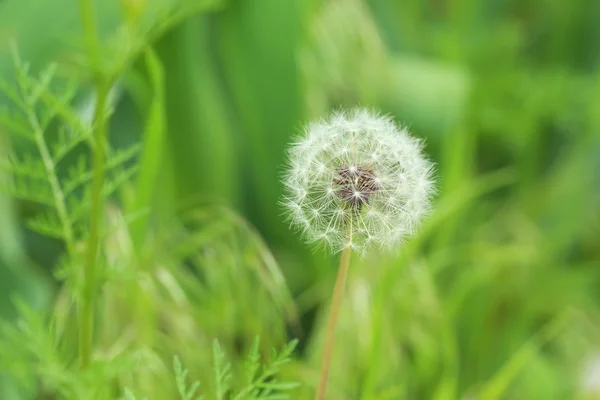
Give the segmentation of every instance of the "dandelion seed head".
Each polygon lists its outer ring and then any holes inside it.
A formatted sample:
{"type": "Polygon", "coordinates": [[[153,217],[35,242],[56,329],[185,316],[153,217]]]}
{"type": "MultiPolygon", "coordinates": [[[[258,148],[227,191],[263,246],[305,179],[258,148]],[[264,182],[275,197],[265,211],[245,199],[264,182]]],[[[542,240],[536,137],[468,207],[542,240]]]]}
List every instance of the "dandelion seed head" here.
{"type": "Polygon", "coordinates": [[[365,109],[354,109],[349,111],[333,113],[329,118],[314,122],[307,126],[303,136],[289,149],[288,168],[284,180],[286,191],[284,205],[288,211],[288,218],[291,224],[302,231],[307,241],[323,243],[336,252],[349,247],[363,254],[370,246],[393,247],[409,235],[413,234],[430,208],[430,200],[434,187],[432,177],[433,165],[423,154],[421,141],[411,136],[405,128],[400,127],[390,118],[365,109]]]}

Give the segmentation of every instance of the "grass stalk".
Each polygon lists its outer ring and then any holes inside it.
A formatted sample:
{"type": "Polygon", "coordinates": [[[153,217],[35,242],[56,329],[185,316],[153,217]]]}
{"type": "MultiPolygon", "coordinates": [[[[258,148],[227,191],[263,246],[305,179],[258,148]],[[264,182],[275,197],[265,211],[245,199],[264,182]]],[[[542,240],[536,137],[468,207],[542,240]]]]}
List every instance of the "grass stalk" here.
{"type": "Polygon", "coordinates": [[[90,228],[86,261],[84,272],[84,289],[81,301],[79,321],[79,357],[81,366],[85,367],[90,363],[93,341],[94,319],[94,311],[96,299],[96,273],[100,240],[100,226],[103,216],[103,195],[102,191],[104,184],[104,163],[106,148],[105,138],[107,128],[104,114],[109,90],[108,86],[100,86],[98,90],[94,121],[95,127],[94,135],[95,147],[93,154],[93,175],[91,198],[90,228]]]}
{"type": "Polygon", "coordinates": [[[325,343],[323,351],[319,382],[317,389],[315,400],[321,400],[325,399],[333,349],[335,342],[335,334],[343,297],[345,285],[347,278],[352,250],[349,246],[342,251],[340,261],[329,312],[325,336],[325,343]]]}
{"type": "Polygon", "coordinates": [[[90,363],[93,345],[94,329],[94,316],[97,293],[97,266],[100,241],[100,227],[103,216],[104,200],[102,191],[104,184],[104,164],[105,160],[107,123],[105,113],[110,87],[109,80],[102,75],[100,45],[96,25],[93,0],[80,0],[79,2],[85,42],[88,55],[89,66],[92,71],[97,94],[93,120],[93,132],[95,144],[93,154],[93,178],[91,192],[91,207],[89,239],[87,245],[87,255],[84,267],[84,287],[78,310],[79,338],[79,363],[82,368],[86,368],[90,363]]]}

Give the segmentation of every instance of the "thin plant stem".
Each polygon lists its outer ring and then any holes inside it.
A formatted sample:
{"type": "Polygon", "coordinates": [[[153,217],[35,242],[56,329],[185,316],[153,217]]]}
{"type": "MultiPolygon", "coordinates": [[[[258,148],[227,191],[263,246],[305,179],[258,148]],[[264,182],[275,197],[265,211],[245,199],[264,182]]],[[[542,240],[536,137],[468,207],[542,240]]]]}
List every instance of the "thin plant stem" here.
{"type": "Polygon", "coordinates": [[[84,38],[87,54],[89,66],[92,70],[95,79],[98,81],[101,74],[100,69],[100,46],[97,34],[97,29],[94,10],[94,0],[79,0],[81,19],[84,32],[84,38]]]}
{"type": "Polygon", "coordinates": [[[335,333],[341,307],[344,292],[345,284],[347,278],[352,250],[352,247],[347,247],[342,252],[329,312],[325,336],[325,343],[323,351],[319,382],[317,389],[315,400],[324,400],[325,398],[330,367],[334,344],[335,344],[335,333]]]}
{"type": "Polygon", "coordinates": [[[91,204],[90,227],[86,258],[84,268],[84,286],[78,309],[79,339],[79,363],[82,368],[86,368],[90,363],[93,345],[94,329],[94,315],[97,292],[97,272],[96,274],[100,237],[100,227],[103,216],[103,209],[104,163],[105,159],[107,123],[105,113],[111,83],[102,75],[100,45],[96,25],[93,0],[79,0],[80,9],[86,47],[88,54],[88,62],[93,74],[97,95],[93,120],[94,137],[93,166],[93,177],[91,191],[91,204]]]}
{"type": "Polygon", "coordinates": [[[106,123],[104,113],[108,95],[108,87],[101,86],[98,92],[94,119],[96,127],[94,132],[95,150],[93,154],[93,178],[91,192],[91,205],[90,228],[86,261],[84,272],[84,288],[80,306],[79,347],[80,366],[85,367],[90,363],[93,342],[94,320],[94,311],[96,299],[96,271],[100,238],[100,224],[103,217],[103,202],[104,170],[106,123]]]}

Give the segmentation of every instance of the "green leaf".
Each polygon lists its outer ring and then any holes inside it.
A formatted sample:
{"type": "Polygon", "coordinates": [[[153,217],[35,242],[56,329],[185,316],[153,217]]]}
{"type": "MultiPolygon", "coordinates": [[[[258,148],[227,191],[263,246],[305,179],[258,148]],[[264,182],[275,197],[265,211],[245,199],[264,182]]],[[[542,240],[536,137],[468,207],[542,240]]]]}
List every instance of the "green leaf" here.
{"type": "Polygon", "coordinates": [[[225,359],[225,355],[216,339],[213,342],[213,357],[215,377],[216,393],[217,400],[223,400],[229,391],[232,377],[231,372],[231,364],[225,359]]]}

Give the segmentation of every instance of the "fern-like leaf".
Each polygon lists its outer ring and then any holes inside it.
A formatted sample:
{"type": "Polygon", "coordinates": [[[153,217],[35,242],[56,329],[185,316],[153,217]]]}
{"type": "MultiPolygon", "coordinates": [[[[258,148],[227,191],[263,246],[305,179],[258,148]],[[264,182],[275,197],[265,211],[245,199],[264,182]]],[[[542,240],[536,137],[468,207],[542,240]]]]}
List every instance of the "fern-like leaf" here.
{"type": "MultiPolygon", "coordinates": [[[[36,78],[30,75],[26,64],[22,63],[15,51],[14,59],[17,87],[0,82],[0,87],[15,105],[14,110],[0,112],[0,126],[5,128],[9,134],[25,138],[35,146],[35,153],[13,156],[0,160],[0,168],[12,173],[13,181],[0,182],[0,188],[19,200],[30,201],[41,205],[44,209],[27,223],[34,232],[62,240],[66,243],[69,254],[74,251],[76,242],[86,231],[84,221],[89,212],[91,182],[94,175],[86,156],[80,156],[73,165],[61,166],[60,171],[67,171],[64,178],[58,171],[58,165],[67,161],[67,156],[82,145],[87,144],[92,151],[95,146],[92,135],[92,125],[85,121],[71,105],[77,91],[77,81],[73,79],[56,83],[57,67],[53,65],[45,69],[36,78]],[[49,136],[46,132],[51,126],[57,133],[49,136]]],[[[133,176],[136,170],[132,161],[139,151],[138,145],[122,150],[109,152],[104,164],[105,183],[101,195],[108,197],[133,176]]]]}
{"type": "MultiPolygon", "coordinates": [[[[107,177],[107,187],[115,187],[111,189],[105,189],[105,195],[109,195],[113,193],[115,188],[132,177],[136,170],[136,166],[125,167],[125,165],[133,159],[139,152],[139,146],[135,145],[125,149],[118,151],[107,160],[104,166],[104,171],[113,175],[112,179],[107,177]]],[[[86,165],[85,158],[80,157],[77,163],[69,169],[67,178],[60,181],[63,187],[66,195],[70,195],[75,192],[78,188],[89,184],[93,178],[93,172],[86,165]]]]}
{"type": "Polygon", "coordinates": [[[55,213],[49,212],[44,212],[38,214],[34,217],[27,221],[28,228],[35,232],[45,236],[61,240],[66,240],[64,228],[60,220],[55,213]]]}
{"type": "Polygon", "coordinates": [[[44,165],[39,159],[35,159],[29,153],[19,158],[15,154],[11,154],[5,159],[0,159],[0,169],[10,173],[16,177],[27,179],[31,179],[43,182],[47,182],[47,177],[44,165]]]}
{"type": "Polygon", "coordinates": [[[291,356],[298,343],[297,339],[290,342],[278,353],[273,349],[268,363],[264,365],[261,372],[256,378],[251,380],[246,387],[241,390],[235,397],[234,400],[244,400],[248,399],[259,400],[263,400],[288,399],[289,397],[285,392],[297,387],[298,383],[286,382],[279,382],[275,376],[280,371],[281,367],[291,361],[291,356]]]}
{"type": "Polygon", "coordinates": [[[226,360],[225,355],[216,339],[213,342],[213,355],[215,378],[216,396],[217,400],[223,400],[229,391],[232,377],[231,372],[231,364],[226,360]]]}
{"type": "MultiPolygon", "coordinates": [[[[15,136],[19,138],[24,139],[32,143],[35,143],[35,138],[29,128],[27,122],[24,118],[22,114],[13,110],[9,110],[6,108],[2,108],[0,111],[0,125],[9,132],[10,132],[15,136]]],[[[2,82],[1,78],[0,82],[2,82]]]]}
{"type": "Polygon", "coordinates": [[[18,200],[28,201],[53,208],[55,205],[52,199],[52,195],[51,191],[45,182],[21,180],[22,179],[16,179],[12,181],[7,181],[0,183],[0,189],[18,200]]]}
{"type": "Polygon", "coordinates": [[[64,126],[58,130],[58,137],[55,142],[51,146],[51,156],[55,165],[58,165],[65,157],[68,154],[80,144],[91,137],[90,133],[86,131],[83,132],[71,130],[64,126]]]}
{"type": "Polygon", "coordinates": [[[248,356],[245,364],[245,368],[246,384],[251,385],[260,367],[259,337],[256,336],[248,356]]]}
{"type": "MultiPolygon", "coordinates": [[[[176,384],[181,400],[192,400],[198,389],[200,385],[199,381],[195,381],[188,387],[187,381],[188,375],[188,370],[183,367],[179,358],[180,357],[175,356],[173,365],[175,374],[176,384]]],[[[203,400],[205,396],[196,397],[196,400],[203,400]]]]}
{"type": "MultiPolygon", "coordinates": [[[[288,392],[300,385],[296,383],[279,381],[276,377],[282,366],[289,362],[292,354],[297,345],[298,341],[294,340],[290,342],[279,352],[273,350],[267,363],[261,367],[260,361],[259,338],[256,337],[244,364],[244,384],[241,389],[237,390],[232,385],[233,377],[231,364],[226,358],[224,352],[216,339],[213,342],[213,364],[215,384],[215,400],[282,400],[290,398],[288,392]]],[[[177,391],[181,400],[205,400],[204,396],[195,397],[200,385],[198,381],[194,381],[189,385],[188,369],[184,368],[179,358],[175,356],[173,362],[173,367],[177,391]]],[[[132,392],[125,390],[125,400],[135,399],[132,392]]]]}

